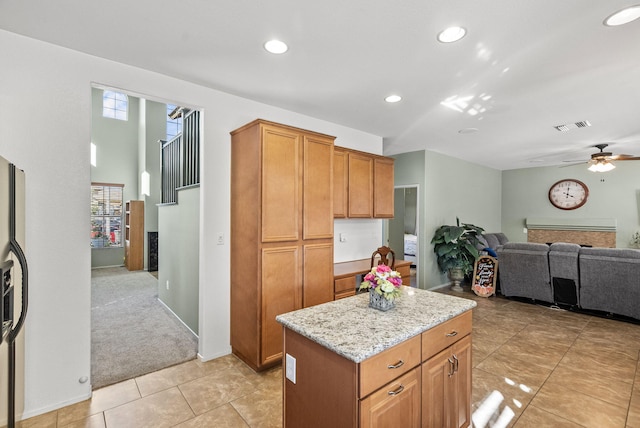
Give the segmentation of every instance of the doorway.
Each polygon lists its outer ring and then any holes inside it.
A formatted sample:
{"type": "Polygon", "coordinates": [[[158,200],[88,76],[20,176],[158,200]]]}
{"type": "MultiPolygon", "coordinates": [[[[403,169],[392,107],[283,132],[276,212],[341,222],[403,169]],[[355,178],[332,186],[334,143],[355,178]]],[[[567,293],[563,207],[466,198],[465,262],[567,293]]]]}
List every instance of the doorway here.
{"type": "Polygon", "coordinates": [[[411,261],[411,287],[418,287],[419,270],[421,267],[419,261],[419,208],[418,185],[406,185],[394,187],[394,218],[388,220],[387,224],[388,236],[388,245],[395,253],[398,259],[411,261]]]}
{"type": "MultiPolygon", "coordinates": [[[[117,183],[121,186],[122,204],[140,202],[144,209],[142,213],[143,234],[140,266],[131,271],[122,266],[125,253],[126,232],[121,239],[111,239],[108,244],[92,248],[92,389],[121,379],[117,376],[135,377],[196,356],[198,346],[199,286],[199,217],[200,197],[199,180],[180,187],[180,203],[163,203],[163,187],[161,183],[161,149],[178,138],[171,138],[170,127],[174,118],[170,116],[176,107],[161,101],[155,101],[130,93],[120,93],[113,104],[118,111],[111,116],[105,115],[105,94],[110,88],[93,85],[92,90],[92,155],[91,181],[102,183],[117,183]],[[95,358],[100,352],[107,356],[108,346],[119,356],[128,345],[123,342],[134,335],[121,334],[125,331],[140,333],[139,337],[127,341],[136,344],[133,352],[144,353],[149,361],[131,357],[118,364],[106,365],[117,358],[95,358]],[[171,253],[162,246],[181,249],[180,257],[173,257],[163,265],[162,259],[171,253]],[[95,361],[103,361],[101,369],[111,370],[103,376],[97,376],[93,366],[95,361]],[[124,314],[141,317],[142,321],[124,320],[124,314]],[[106,328],[109,322],[122,323],[121,328],[106,328]],[[167,359],[169,346],[176,354],[167,359]],[[122,113],[123,100],[129,108],[122,113]]],[[[123,209],[120,214],[123,226],[127,217],[132,218],[132,211],[123,209]]],[[[187,139],[181,128],[177,133],[187,139]]],[[[191,128],[199,130],[199,124],[195,123],[191,128]]]]}

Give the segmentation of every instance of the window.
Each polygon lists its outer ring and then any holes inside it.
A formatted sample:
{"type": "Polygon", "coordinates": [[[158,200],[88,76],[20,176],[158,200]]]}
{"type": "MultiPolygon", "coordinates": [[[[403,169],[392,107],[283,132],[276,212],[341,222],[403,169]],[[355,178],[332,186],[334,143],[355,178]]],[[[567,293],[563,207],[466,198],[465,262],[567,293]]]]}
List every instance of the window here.
{"type": "Polygon", "coordinates": [[[177,115],[173,114],[176,109],[176,105],[167,104],[167,120],[166,125],[167,141],[169,141],[182,132],[182,114],[177,115]],[[173,116],[175,119],[170,118],[173,116]]]}
{"type": "Polygon", "coordinates": [[[124,185],[120,184],[112,184],[92,183],[91,188],[91,248],[116,247],[123,247],[122,230],[122,223],[123,189],[124,185]]]}
{"type": "Polygon", "coordinates": [[[109,90],[103,90],[103,117],[111,118],[126,121],[128,120],[128,98],[125,94],[109,90]]]}

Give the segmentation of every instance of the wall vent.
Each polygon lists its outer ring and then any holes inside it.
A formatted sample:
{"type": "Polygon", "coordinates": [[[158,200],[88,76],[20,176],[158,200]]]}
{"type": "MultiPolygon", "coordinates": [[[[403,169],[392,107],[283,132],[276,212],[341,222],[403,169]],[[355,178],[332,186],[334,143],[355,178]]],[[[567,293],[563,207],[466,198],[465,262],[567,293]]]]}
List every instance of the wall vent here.
{"type": "Polygon", "coordinates": [[[561,132],[565,132],[569,131],[573,129],[589,127],[591,126],[591,122],[584,120],[586,121],[581,121],[573,123],[554,126],[556,130],[561,132]]]}

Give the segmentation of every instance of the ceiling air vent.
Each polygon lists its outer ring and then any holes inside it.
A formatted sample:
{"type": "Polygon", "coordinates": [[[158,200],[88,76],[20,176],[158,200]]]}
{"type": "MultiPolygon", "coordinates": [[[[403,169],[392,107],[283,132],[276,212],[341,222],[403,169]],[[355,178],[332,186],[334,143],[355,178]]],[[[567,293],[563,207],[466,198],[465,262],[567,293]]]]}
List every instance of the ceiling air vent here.
{"type": "Polygon", "coordinates": [[[581,121],[573,123],[554,126],[554,128],[558,131],[562,132],[566,132],[572,130],[572,129],[589,127],[591,126],[590,122],[585,120],[586,121],[581,121]]]}

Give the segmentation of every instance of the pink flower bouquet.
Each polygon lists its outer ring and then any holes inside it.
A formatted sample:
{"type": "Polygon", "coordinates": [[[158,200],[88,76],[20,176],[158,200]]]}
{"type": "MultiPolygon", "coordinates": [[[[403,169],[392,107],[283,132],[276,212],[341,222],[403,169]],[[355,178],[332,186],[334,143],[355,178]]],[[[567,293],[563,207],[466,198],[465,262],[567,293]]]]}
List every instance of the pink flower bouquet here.
{"type": "Polygon", "coordinates": [[[389,266],[382,264],[373,267],[370,272],[365,275],[364,279],[359,288],[359,290],[367,289],[371,292],[375,292],[380,295],[391,301],[400,296],[401,294],[402,279],[399,273],[392,270],[389,266]]]}

